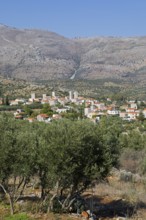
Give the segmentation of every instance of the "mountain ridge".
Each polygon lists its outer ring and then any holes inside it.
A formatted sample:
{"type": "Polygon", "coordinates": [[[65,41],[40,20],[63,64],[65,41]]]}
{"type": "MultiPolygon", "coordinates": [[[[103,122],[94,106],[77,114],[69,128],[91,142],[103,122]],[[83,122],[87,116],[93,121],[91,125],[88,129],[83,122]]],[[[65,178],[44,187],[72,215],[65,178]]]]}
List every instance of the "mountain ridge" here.
{"type": "Polygon", "coordinates": [[[50,32],[45,30],[33,29],[20,29],[0,24],[0,76],[16,78],[32,81],[56,80],[77,79],[95,80],[102,79],[109,81],[110,80],[117,79],[124,82],[135,83],[146,83],[146,36],[136,37],[101,37],[79,38],[69,39],[54,32],[50,32]]]}

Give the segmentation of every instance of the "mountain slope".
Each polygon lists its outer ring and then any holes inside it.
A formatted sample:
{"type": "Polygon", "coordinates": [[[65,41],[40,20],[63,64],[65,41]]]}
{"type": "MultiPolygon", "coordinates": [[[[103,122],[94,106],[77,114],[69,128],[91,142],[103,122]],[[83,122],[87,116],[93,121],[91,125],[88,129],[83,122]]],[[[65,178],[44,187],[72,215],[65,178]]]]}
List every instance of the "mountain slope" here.
{"type": "Polygon", "coordinates": [[[85,47],[84,52],[81,58],[79,73],[80,78],[94,79],[101,78],[114,78],[121,79],[126,81],[129,80],[133,80],[137,77],[136,81],[141,79],[141,78],[145,77],[146,69],[146,37],[132,38],[119,38],[107,37],[105,38],[97,38],[81,40],[81,44],[85,47]]]}
{"type": "Polygon", "coordinates": [[[0,28],[0,72],[3,76],[20,78],[30,80],[40,80],[62,78],[71,77],[72,73],[76,67],[76,60],[78,55],[76,53],[76,43],[54,33],[45,31],[33,30],[20,30],[1,25],[0,28]]]}
{"type": "Polygon", "coordinates": [[[3,25],[0,25],[0,76],[17,78],[34,81],[40,81],[62,79],[86,79],[94,80],[102,79],[106,82],[117,80],[121,82],[137,83],[144,84],[146,83],[146,37],[121,38],[107,37],[86,38],[72,39],[68,39],[55,33],[41,30],[31,30],[25,29],[21,30],[3,25]]]}

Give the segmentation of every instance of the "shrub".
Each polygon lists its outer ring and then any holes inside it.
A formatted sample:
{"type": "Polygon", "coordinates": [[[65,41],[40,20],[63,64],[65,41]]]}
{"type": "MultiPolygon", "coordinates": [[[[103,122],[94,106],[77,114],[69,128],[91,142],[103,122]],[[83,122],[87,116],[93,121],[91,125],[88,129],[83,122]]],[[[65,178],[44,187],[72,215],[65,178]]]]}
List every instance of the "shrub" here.
{"type": "Polygon", "coordinates": [[[7,217],[3,220],[32,220],[26,215],[28,214],[22,213],[18,214],[17,214],[10,216],[7,217]]]}

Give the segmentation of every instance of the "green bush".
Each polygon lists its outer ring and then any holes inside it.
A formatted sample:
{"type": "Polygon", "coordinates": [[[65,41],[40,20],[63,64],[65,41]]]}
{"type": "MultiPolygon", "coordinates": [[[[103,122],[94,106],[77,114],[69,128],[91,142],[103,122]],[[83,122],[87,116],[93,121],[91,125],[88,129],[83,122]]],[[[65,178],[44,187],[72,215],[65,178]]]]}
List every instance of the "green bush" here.
{"type": "Polygon", "coordinates": [[[14,214],[16,215],[6,217],[4,220],[30,220],[30,218],[26,215],[28,214],[22,213],[18,214],[14,214]]]}

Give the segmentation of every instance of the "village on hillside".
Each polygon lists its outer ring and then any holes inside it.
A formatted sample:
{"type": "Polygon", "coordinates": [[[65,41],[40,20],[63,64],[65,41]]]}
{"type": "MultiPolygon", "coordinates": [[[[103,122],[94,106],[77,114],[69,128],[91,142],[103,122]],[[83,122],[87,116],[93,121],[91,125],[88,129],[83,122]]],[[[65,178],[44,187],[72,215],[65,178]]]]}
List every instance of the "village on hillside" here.
{"type": "MultiPolygon", "coordinates": [[[[114,100],[107,98],[106,102],[102,102],[91,98],[86,98],[79,96],[78,91],[69,91],[68,96],[62,97],[56,95],[54,90],[50,96],[45,95],[47,94],[43,94],[42,97],[36,97],[36,93],[31,93],[31,97],[27,99],[22,98],[18,98],[14,100],[9,100],[9,106],[22,106],[22,108],[18,108],[14,113],[14,117],[17,119],[24,119],[30,122],[37,121],[44,122],[48,123],[55,119],[56,120],[65,117],[70,113],[75,114],[77,119],[83,118],[87,118],[94,122],[98,122],[102,116],[117,116],[127,121],[133,121],[140,117],[146,118],[146,110],[145,105],[146,105],[145,101],[137,101],[133,100],[127,101],[119,106],[114,100]],[[39,109],[34,109],[35,114],[26,114],[24,110],[24,106],[28,107],[35,103],[39,103],[41,105],[46,107],[47,111],[36,111],[39,109]],[[49,114],[48,111],[48,107],[49,109],[49,114]],[[143,105],[140,104],[143,103],[143,105]]],[[[1,97],[0,102],[2,106],[2,99],[1,97]]]]}

